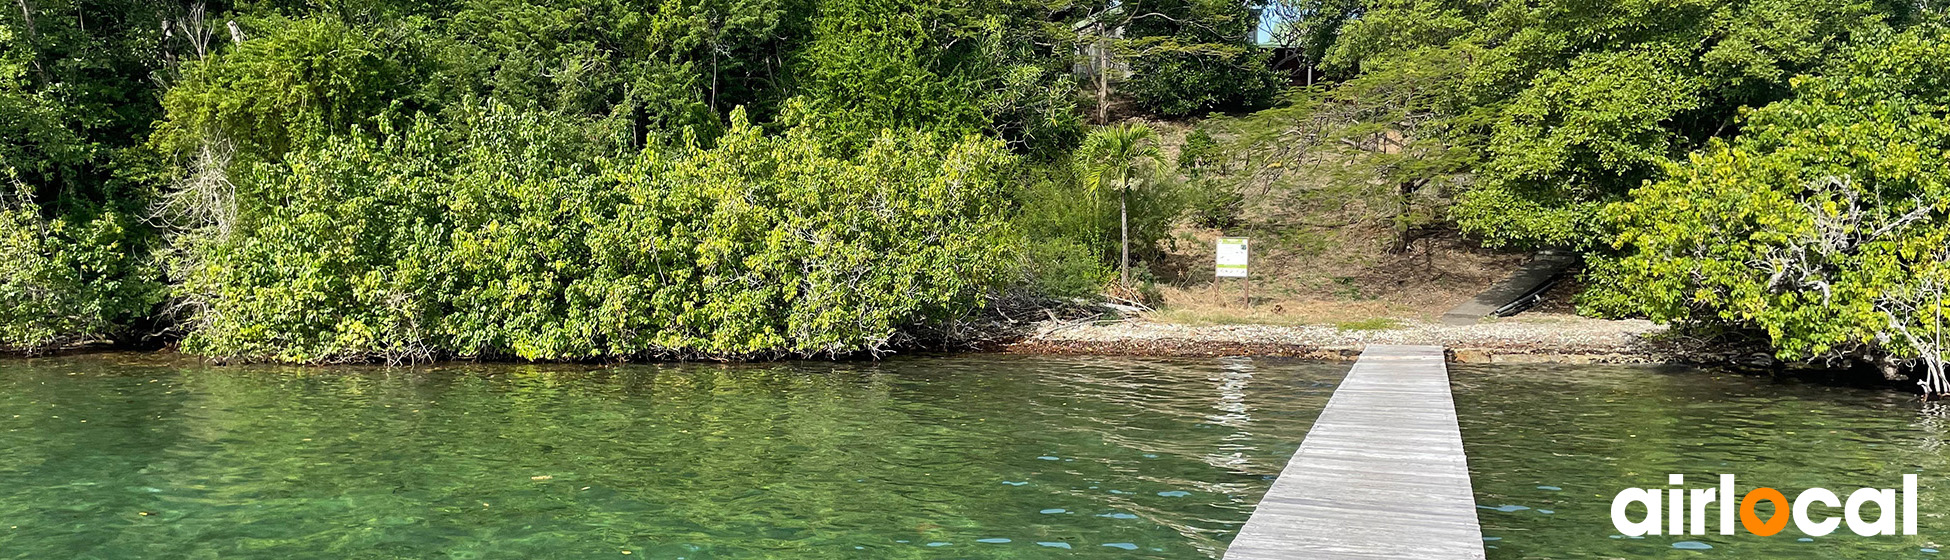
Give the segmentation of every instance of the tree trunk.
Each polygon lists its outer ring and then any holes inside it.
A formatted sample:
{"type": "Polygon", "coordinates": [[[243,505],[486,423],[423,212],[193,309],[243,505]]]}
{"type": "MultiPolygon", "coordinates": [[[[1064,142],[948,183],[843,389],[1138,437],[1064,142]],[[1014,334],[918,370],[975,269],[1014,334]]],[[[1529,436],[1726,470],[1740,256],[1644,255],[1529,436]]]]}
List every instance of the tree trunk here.
{"type": "Polygon", "coordinates": [[[33,50],[30,54],[29,60],[40,80],[40,85],[46,85],[52,83],[40,61],[41,53],[38,43],[38,34],[32,10],[26,0],[18,0],[18,4],[21,10],[27,35],[28,44],[32,46],[33,50]]]}
{"type": "Polygon", "coordinates": [[[712,82],[707,104],[715,117],[717,113],[716,97],[719,89],[719,43],[722,38],[722,27],[715,19],[712,23],[712,39],[708,45],[711,50],[711,62],[712,82]]]}
{"type": "Polygon", "coordinates": [[[1097,120],[1098,124],[1107,124],[1108,86],[1109,61],[1108,54],[1108,27],[1103,27],[1098,41],[1097,67],[1097,120]]]}
{"type": "Polygon", "coordinates": [[[1120,267],[1122,283],[1128,287],[1131,283],[1129,273],[1129,260],[1130,262],[1128,231],[1127,189],[1120,189],[1120,230],[1121,262],[1120,267]]]}
{"type": "Polygon", "coordinates": [[[37,40],[37,31],[31,9],[26,0],[18,0],[18,4],[21,10],[27,34],[27,38],[31,41],[37,40]]]}

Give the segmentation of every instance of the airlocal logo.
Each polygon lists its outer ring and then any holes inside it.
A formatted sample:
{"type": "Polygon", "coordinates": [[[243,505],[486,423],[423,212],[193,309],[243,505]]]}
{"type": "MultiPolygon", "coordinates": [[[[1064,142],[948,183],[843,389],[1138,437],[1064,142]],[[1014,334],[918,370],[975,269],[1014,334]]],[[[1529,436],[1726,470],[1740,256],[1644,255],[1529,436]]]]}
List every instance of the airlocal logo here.
{"type": "MultiPolygon", "coordinates": [[[[1735,496],[1735,476],[1730,474],[1721,474],[1718,488],[1666,488],[1663,508],[1660,489],[1627,488],[1615,495],[1611,508],[1611,520],[1617,531],[1627,536],[1661,535],[1661,511],[1665,514],[1665,535],[1705,535],[1706,510],[1709,503],[1717,506],[1719,535],[1734,535],[1736,509],[1740,526],[1753,535],[1770,536],[1781,532],[1791,519],[1800,531],[1810,536],[1827,536],[1845,521],[1851,531],[1862,536],[1895,535],[1899,518],[1903,535],[1916,535],[1916,474],[1902,475],[1902,490],[1865,488],[1851,492],[1845,502],[1825,488],[1809,488],[1799,493],[1791,504],[1782,492],[1773,488],[1761,487],[1746,492],[1735,508],[1730,497],[1735,496]],[[1644,520],[1635,522],[1628,518],[1628,507],[1634,503],[1643,505],[1646,511],[1644,520]],[[1772,502],[1773,514],[1763,521],[1755,509],[1760,502],[1772,502]],[[1830,509],[1842,507],[1842,516],[1811,511],[1817,505],[1830,509]],[[1864,519],[1864,505],[1876,506],[1876,520],[1864,519]],[[1896,504],[1899,500],[1902,504],[1898,517],[1896,504]],[[1686,515],[1690,510],[1690,524],[1686,515]]],[[[1669,486],[1684,487],[1684,475],[1673,474],[1668,476],[1669,486]]]]}

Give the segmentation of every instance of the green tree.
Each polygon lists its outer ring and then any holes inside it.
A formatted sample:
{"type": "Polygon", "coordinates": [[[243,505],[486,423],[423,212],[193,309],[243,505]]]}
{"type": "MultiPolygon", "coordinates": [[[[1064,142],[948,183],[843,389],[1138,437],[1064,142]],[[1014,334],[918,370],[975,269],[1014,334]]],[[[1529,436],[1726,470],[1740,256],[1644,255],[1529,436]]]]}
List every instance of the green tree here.
{"type": "Polygon", "coordinates": [[[1950,31],[1929,24],[1894,36],[1867,36],[1841,59],[1831,75],[1793,79],[1793,96],[1752,112],[1744,121],[1744,134],[1730,142],[1715,142],[1605,211],[1623,255],[1598,261],[1597,283],[1587,302],[1601,311],[1643,313],[1657,320],[1723,323],[1765,332],[1785,360],[1850,357],[1873,361],[1918,360],[1926,394],[1950,393],[1944,374],[1945,292],[1950,283],[1950,147],[1950,126],[1942,109],[1950,104],[1950,73],[1934,62],[1950,55],[1950,31]]]}
{"type": "Polygon", "coordinates": [[[1481,163],[1473,167],[1473,186],[1462,193],[1452,215],[1460,225],[1494,245],[1591,247],[1604,239],[1600,209],[1645,181],[1662,179],[1667,163],[1703,145],[1707,138],[1737,133],[1740,108],[1761,106],[1789,95],[1788,78],[1821,69],[1854,37],[1909,23],[1909,9],[1870,0],[1722,0],[1674,3],[1651,0],[1466,2],[1449,0],[1380,0],[1345,27],[1327,58],[1330,65],[1361,70],[1358,80],[1405,78],[1390,69],[1412,64],[1453,68],[1431,103],[1449,123],[1442,142],[1480,154],[1481,163]]]}
{"type": "Polygon", "coordinates": [[[71,343],[112,339],[130,340],[156,311],[160,291],[148,253],[156,238],[142,220],[152,192],[147,183],[155,164],[136,148],[157,114],[151,73],[161,69],[157,46],[165,47],[157,17],[169,12],[169,6],[139,1],[56,0],[20,3],[0,12],[0,301],[0,348],[39,350],[71,343]]]}
{"type": "Polygon", "coordinates": [[[1213,111],[1252,110],[1270,105],[1283,85],[1282,76],[1268,66],[1267,55],[1256,46],[1257,12],[1245,3],[1226,0],[1145,0],[1105,4],[1094,17],[1099,24],[1086,29],[1100,36],[1098,44],[1128,62],[1130,76],[1123,85],[1126,92],[1143,110],[1165,117],[1181,117],[1213,111]]]}
{"type": "Polygon", "coordinates": [[[822,0],[818,4],[809,42],[794,55],[792,93],[808,105],[801,114],[813,128],[835,134],[842,148],[858,147],[885,129],[921,129],[954,139],[970,133],[992,134],[1005,140],[1018,151],[1055,161],[1079,139],[1082,122],[1075,105],[1075,83],[1068,72],[1069,55],[1076,38],[1066,27],[1047,23],[1057,18],[1056,7],[1033,0],[986,2],[917,2],[910,0],[822,0]]]}
{"type": "Polygon", "coordinates": [[[1130,285],[1130,259],[1129,198],[1131,191],[1141,188],[1165,167],[1165,159],[1158,145],[1158,135],[1151,127],[1141,124],[1123,124],[1095,129],[1086,138],[1074,157],[1074,162],[1088,190],[1094,193],[1107,188],[1117,191],[1119,199],[1120,251],[1119,269],[1120,281],[1126,286],[1130,285]]]}

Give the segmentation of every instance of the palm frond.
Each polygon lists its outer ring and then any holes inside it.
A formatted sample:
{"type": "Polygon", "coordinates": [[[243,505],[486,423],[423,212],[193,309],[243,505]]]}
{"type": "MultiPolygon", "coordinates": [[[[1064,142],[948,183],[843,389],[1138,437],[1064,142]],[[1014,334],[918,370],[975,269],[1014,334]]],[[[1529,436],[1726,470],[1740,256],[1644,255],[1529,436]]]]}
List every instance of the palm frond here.
{"type": "Polygon", "coordinates": [[[1098,128],[1091,132],[1075,155],[1074,163],[1086,186],[1093,193],[1101,189],[1106,181],[1115,178],[1125,179],[1117,188],[1128,190],[1130,178],[1147,176],[1163,168],[1165,161],[1159,145],[1157,132],[1146,124],[1122,124],[1098,128]]]}

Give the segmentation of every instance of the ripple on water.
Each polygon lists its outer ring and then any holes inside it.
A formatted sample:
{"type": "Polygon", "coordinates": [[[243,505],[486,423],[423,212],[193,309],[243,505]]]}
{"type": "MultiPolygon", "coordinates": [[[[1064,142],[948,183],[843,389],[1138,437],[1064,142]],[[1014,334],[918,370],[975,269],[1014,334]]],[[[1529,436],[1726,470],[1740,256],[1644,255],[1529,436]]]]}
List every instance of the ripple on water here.
{"type": "Polygon", "coordinates": [[[288,560],[465,555],[524,557],[747,558],[781,556],[807,543],[865,544],[848,559],[885,560],[918,554],[1044,560],[1086,555],[1216,558],[1298,443],[1348,365],[1235,360],[1222,367],[1253,367],[1250,383],[1223,380],[1214,360],[970,356],[855,363],[803,362],[724,365],[441,365],[436,368],[213,368],[201,364],[119,366],[94,358],[0,361],[0,410],[87,420],[0,426],[0,450],[18,457],[70,457],[87,448],[90,460],[35,461],[1,471],[0,513],[7,525],[66,528],[4,535],[6,558],[175,557],[197,549],[218,527],[249,527],[262,556],[288,560]],[[605,535],[631,535],[631,544],[696,540],[695,546],[632,547],[627,557],[605,535]],[[711,532],[696,525],[703,518],[728,520],[750,530],[711,532]],[[1223,426],[1206,423],[1216,405],[1236,412],[1223,426]],[[128,537],[99,540],[105,527],[128,527],[128,537]],[[1066,541],[1015,541],[996,532],[1066,541]],[[48,481],[92,481],[100,485],[56,486],[48,481]],[[1108,538],[1139,548],[1099,547],[1108,538]],[[458,534],[479,547],[449,544],[458,534]],[[464,516],[445,509],[474,503],[464,516]],[[104,375],[68,376],[75,368],[104,375]],[[158,515],[126,520],[140,510],[158,515]]]}
{"type": "Polygon", "coordinates": [[[1515,505],[1485,506],[1478,505],[1478,509],[1485,509],[1508,513],[1532,509],[1526,506],[1515,505]]]}
{"type": "MultiPolygon", "coordinates": [[[[1916,539],[1809,538],[1798,535],[1708,542],[1677,536],[1630,537],[1606,533],[1613,494],[1627,487],[1664,488],[1668,474],[1685,474],[1690,488],[1713,488],[1719,473],[1736,474],[1740,487],[1811,488],[1889,487],[1900,483],[1900,475],[1920,468],[1932,473],[1950,469],[1950,457],[1925,444],[1950,439],[1950,426],[1924,415],[1913,395],[1871,388],[1843,387],[1805,378],[1715,374],[1696,369],[1663,366],[1454,365],[1448,370],[1479,507],[1510,515],[1481,515],[1482,531],[1502,537],[1489,560],[1532,558],[1918,558],[1918,544],[1946,541],[1945,531],[1922,526],[1916,539]],[[1515,513],[1514,500],[1536,512],[1515,513]]],[[[1924,491],[1919,497],[1921,510],[1950,508],[1950,496],[1924,491]]]]}

